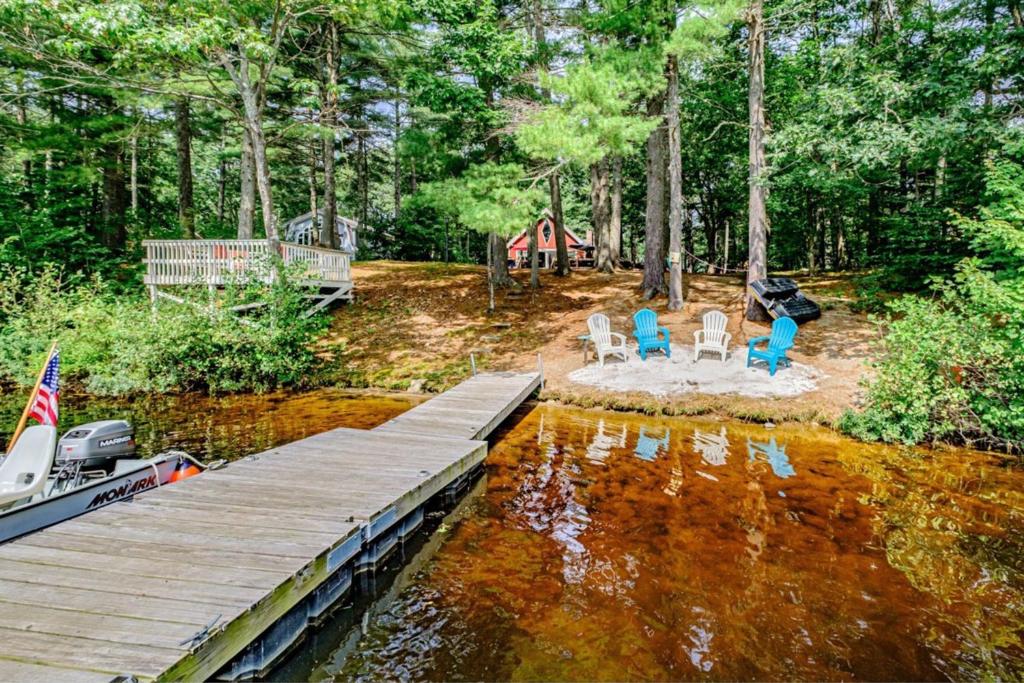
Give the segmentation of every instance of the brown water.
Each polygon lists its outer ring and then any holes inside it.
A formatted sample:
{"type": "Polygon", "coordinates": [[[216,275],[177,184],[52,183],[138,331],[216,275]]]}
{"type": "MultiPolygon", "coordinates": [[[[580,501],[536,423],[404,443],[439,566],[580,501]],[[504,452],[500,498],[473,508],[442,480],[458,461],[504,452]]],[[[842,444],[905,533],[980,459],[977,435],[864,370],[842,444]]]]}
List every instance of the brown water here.
{"type": "MultiPolygon", "coordinates": [[[[360,396],[338,390],[324,389],[310,392],[276,392],[257,395],[232,395],[215,397],[199,394],[145,396],[128,400],[99,399],[80,395],[62,396],[60,422],[62,431],[86,422],[105,419],[125,419],[135,425],[139,454],[147,456],[169,449],[183,450],[202,460],[225,459],[233,460],[338,427],[369,429],[409,409],[418,399],[399,396],[360,396]]],[[[17,421],[26,399],[22,396],[0,396],[0,452],[17,421]]]]}
{"type": "MultiPolygon", "coordinates": [[[[1024,679],[1024,473],[993,456],[969,451],[916,452],[858,444],[822,429],[663,418],[539,406],[498,437],[488,458],[488,476],[458,518],[450,520],[431,538],[430,551],[369,611],[364,623],[317,635],[327,652],[291,666],[288,678],[440,680],[939,679],[1024,679]]],[[[411,407],[404,397],[363,397],[329,390],[233,397],[169,396],[120,403],[62,396],[62,426],[117,416],[134,422],[143,454],[176,447],[205,458],[236,458],[335,427],[369,428],[411,407]]],[[[13,425],[21,408],[18,400],[0,400],[0,422],[13,425]]]]}
{"type": "Polygon", "coordinates": [[[355,646],[349,641],[309,678],[430,680],[959,679],[989,676],[1018,681],[1024,676],[1024,584],[1020,572],[1024,558],[1024,474],[987,455],[961,451],[919,454],[857,444],[820,429],[759,427],[734,423],[653,418],[540,406],[498,441],[489,455],[487,483],[470,514],[454,524],[441,548],[389,603],[378,607],[355,646]]]}

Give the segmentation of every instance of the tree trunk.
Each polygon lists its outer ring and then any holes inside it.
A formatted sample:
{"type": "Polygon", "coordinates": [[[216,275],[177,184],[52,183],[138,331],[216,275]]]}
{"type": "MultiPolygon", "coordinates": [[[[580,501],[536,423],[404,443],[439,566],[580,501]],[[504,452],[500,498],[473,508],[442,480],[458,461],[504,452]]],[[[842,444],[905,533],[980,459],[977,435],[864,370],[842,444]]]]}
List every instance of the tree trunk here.
{"type": "Polygon", "coordinates": [[[401,210],[402,195],[401,192],[401,165],[399,153],[399,140],[401,132],[401,114],[399,93],[396,88],[394,104],[394,140],[393,153],[394,157],[393,162],[394,220],[397,227],[401,210]]]}
{"type": "Polygon", "coordinates": [[[552,218],[556,243],[556,269],[555,274],[559,276],[565,276],[569,274],[570,270],[565,228],[564,226],[559,174],[555,172],[549,176],[549,187],[551,203],[552,218]]]}
{"type": "MultiPolygon", "coordinates": [[[[984,35],[986,36],[985,43],[985,52],[989,53],[993,51],[992,27],[995,21],[995,14],[996,4],[995,0],[985,0],[984,16],[985,28],[984,35]]],[[[983,84],[984,98],[984,104],[986,108],[991,108],[993,104],[993,91],[997,84],[994,82],[988,82],[983,84]]]]}
{"type": "Polygon", "coordinates": [[[493,265],[493,283],[495,287],[510,287],[515,285],[515,282],[509,273],[506,242],[501,236],[496,233],[490,233],[489,238],[489,249],[493,265]]]}
{"type": "Polygon", "coordinates": [[[329,23],[325,56],[326,86],[323,100],[325,110],[321,113],[322,125],[327,129],[322,139],[322,150],[324,183],[323,220],[320,229],[320,244],[335,249],[339,247],[339,237],[336,230],[337,216],[337,197],[335,167],[335,134],[338,118],[337,67],[336,59],[337,53],[337,26],[333,21],[329,23]]]}
{"type": "Polygon", "coordinates": [[[279,239],[273,206],[271,175],[267,155],[267,146],[262,121],[264,103],[251,82],[248,69],[248,63],[244,58],[236,73],[236,82],[242,102],[244,115],[243,123],[249,134],[249,140],[251,144],[256,187],[259,195],[265,234],[272,250],[276,252],[279,244],[279,239]]]}
{"type": "Polygon", "coordinates": [[[537,238],[537,233],[536,224],[529,229],[528,245],[530,264],[530,283],[531,289],[535,290],[539,288],[539,254],[537,238]]]}
{"type": "MultiPolygon", "coordinates": [[[[23,185],[21,194],[26,207],[33,212],[35,208],[35,196],[32,185],[33,154],[26,153],[22,162],[22,169],[23,185]]],[[[18,104],[15,109],[15,113],[18,132],[18,139],[20,143],[24,143],[24,133],[27,129],[27,118],[26,96],[23,77],[19,75],[16,82],[18,92],[21,96],[17,100],[18,104]]],[[[136,137],[133,132],[133,142],[136,137]]],[[[26,150],[22,147],[23,154],[26,150]]]]}
{"type": "Polygon", "coordinates": [[[670,274],[668,310],[673,311],[682,309],[684,302],[681,255],[682,227],[683,218],[681,152],[678,80],[678,66],[676,56],[670,55],[668,61],[668,87],[666,97],[667,103],[669,200],[669,266],[670,274]]]}
{"type": "Polygon", "coordinates": [[[192,136],[190,116],[190,104],[187,97],[179,97],[176,102],[175,108],[178,168],[178,192],[179,224],[182,233],[185,239],[195,239],[195,217],[192,164],[191,159],[191,140],[192,136]]]}
{"type": "MultiPolygon", "coordinates": [[[[642,288],[644,297],[648,299],[665,292],[663,234],[665,219],[665,205],[666,159],[665,148],[667,143],[665,125],[660,125],[649,135],[646,145],[647,154],[646,165],[646,197],[644,274],[642,288]]],[[[647,112],[650,117],[662,116],[663,111],[663,97],[655,97],[648,101],[647,112]]]]}
{"type": "Polygon", "coordinates": [[[253,153],[254,171],[256,186],[260,201],[261,211],[266,238],[275,252],[279,241],[273,208],[270,170],[266,150],[266,142],[262,125],[262,117],[255,105],[255,96],[247,97],[243,96],[243,100],[254,100],[251,104],[246,105],[247,114],[245,125],[248,131],[253,153]]]}
{"type": "Polygon", "coordinates": [[[807,236],[807,255],[808,273],[812,276],[816,274],[816,259],[814,245],[817,232],[818,212],[811,192],[809,190],[806,194],[807,215],[806,219],[809,232],[807,236]]]}
{"type": "Polygon", "coordinates": [[[609,188],[609,177],[610,167],[609,160],[606,158],[591,166],[591,189],[592,217],[597,251],[595,266],[599,272],[608,273],[614,272],[615,266],[612,251],[611,222],[609,188]]]}
{"type": "Polygon", "coordinates": [[[881,242],[881,233],[882,203],[881,191],[878,186],[873,185],[868,188],[867,222],[865,254],[869,261],[879,254],[881,242]]]}
{"type": "Polygon", "coordinates": [[[247,129],[243,129],[240,159],[240,194],[238,214],[238,226],[237,235],[238,239],[252,239],[254,234],[255,192],[255,164],[250,134],[247,129]]]}
{"type": "Polygon", "coordinates": [[[707,273],[712,274],[716,272],[717,256],[718,226],[717,221],[713,221],[709,218],[702,220],[704,231],[705,239],[707,243],[706,262],[707,260],[707,273]]]}
{"type": "Polygon", "coordinates": [[[619,155],[612,160],[612,169],[610,203],[610,249],[613,266],[618,267],[621,256],[622,246],[622,159],[619,155]]]}
{"type": "Polygon", "coordinates": [[[320,228],[320,244],[336,250],[339,246],[339,236],[336,229],[337,219],[337,197],[335,167],[334,130],[332,121],[330,125],[330,129],[323,138],[324,193],[323,208],[323,221],[320,228]]]}
{"type": "Polygon", "coordinates": [[[816,260],[819,271],[827,270],[827,253],[826,230],[826,224],[832,222],[825,217],[825,212],[822,207],[819,211],[819,218],[815,225],[816,233],[816,244],[817,256],[816,260]]]}
{"type": "Polygon", "coordinates": [[[729,220],[727,217],[724,222],[723,258],[722,263],[722,270],[723,274],[728,274],[729,268],[730,236],[730,225],[729,220]]]}
{"type": "Polygon", "coordinates": [[[695,268],[693,232],[693,220],[691,208],[687,202],[681,201],[682,206],[683,246],[684,248],[683,261],[686,273],[693,273],[695,268]]]}
{"type": "MultiPolygon", "coordinates": [[[[549,177],[549,184],[550,206],[556,245],[556,261],[555,274],[559,276],[565,276],[569,274],[570,270],[563,218],[560,182],[559,174],[556,170],[549,177]]],[[[547,68],[548,56],[546,46],[546,27],[543,4],[542,0],[533,0],[531,9],[534,37],[536,48],[538,65],[547,68]]],[[[542,99],[546,101],[550,100],[550,92],[541,86],[540,91],[542,99]]]]}
{"type": "Polygon", "coordinates": [[[137,132],[132,135],[130,142],[130,203],[132,214],[137,215],[139,207],[138,196],[138,135],[137,132]]]}
{"type": "Polygon", "coordinates": [[[124,251],[127,239],[126,213],[128,201],[124,175],[124,155],[120,145],[114,142],[104,148],[104,158],[101,215],[103,226],[103,243],[111,250],[119,253],[124,251]]]}
{"type": "Polygon", "coordinates": [[[308,171],[308,183],[311,218],[312,222],[310,232],[310,242],[326,246],[320,239],[320,231],[322,228],[319,219],[317,171],[316,144],[310,146],[309,154],[310,152],[308,171]]]}
{"type": "MultiPolygon", "coordinates": [[[[769,228],[766,204],[766,191],[761,178],[765,165],[764,58],[765,31],[763,21],[763,0],[752,0],[747,14],[749,61],[748,106],[749,121],[748,218],[748,261],[747,284],[767,277],[767,236],[769,228]]],[[[746,316],[748,320],[766,320],[770,317],[748,290],[746,316]]]]}
{"type": "Polygon", "coordinates": [[[489,243],[487,251],[487,272],[488,294],[488,312],[493,313],[495,309],[495,264],[493,244],[493,237],[496,236],[492,233],[489,237],[489,243]]]}
{"type": "Polygon", "coordinates": [[[226,204],[226,190],[227,162],[224,156],[224,144],[222,138],[221,143],[220,158],[218,164],[218,190],[216,211],[218,224],[223,225],[225,220],[226,204]]]}
{"type": "MultiPolygon", "coordinates": [[[[369,206],[368,150],[366,137],[366,130],[368,126],[366,119],[365,105],[361,110],[357,125],[360,126],[356,133],[357,147],[356,171],[357,175],[356,181],[358,200],[358,218],[360,225],[364,225],[368,222],[369,206]]],[[[360,90],[362,85],[361,80],[359,84],[360,90]]]]}

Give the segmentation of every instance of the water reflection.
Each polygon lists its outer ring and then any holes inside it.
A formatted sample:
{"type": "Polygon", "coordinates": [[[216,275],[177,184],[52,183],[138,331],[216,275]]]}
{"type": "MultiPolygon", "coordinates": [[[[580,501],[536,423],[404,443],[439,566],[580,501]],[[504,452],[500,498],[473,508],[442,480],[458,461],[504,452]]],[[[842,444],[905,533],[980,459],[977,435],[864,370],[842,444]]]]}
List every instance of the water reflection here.
{"type": "Polygon", "coordinates": [[[725,465],[727,460],[729,445],[726,429],[723,425],[718,434],[695,429],[693,437],[694,449],[701,457],[702,461],[707,464],[716,467],[725,465]]]}
{"type": "Polygon", "coordinates": [[[671,433],[670,429],[665,429],[662,438],[656,438],[648,435],[646,425],[641,425],[637,439],[637,444],[634,450],[635,455],[641,459],[652,463],[657,457],[668,449],[671,433]]]}
{"type": "Polygon", "coordinates": [[[776,443],[776,439],[773,435],[767,443],[753,441],[748,437],[747,442],[749,462],[763,461],[769,464],[775,476],[783,479],[796,476],[796,471],[787,457],[785,445],[780,446],[776,443]]]}
{"type": "MultiPolygon", "coordinates": [[[[61,424],[63,428],[100,419],[127,419],[134,425],[140,454],[147,456],[171,449],[183,450],[200,459],[235,459],[338,427],[371,428],[409,409],[418,399],[399,395],[379,396],[360,396],[338,390],[323,389],[309,392],[272,392],[258,395],[246,394],[213,397],[199,394],[145,396],[131,399],[107,399],[71,394],[61,394],[61,424]]],[[[25,398],[17,394],[0,397],[0,452],[16,422],[25,398]]]]}
{"type": "Polygon", "coordinates": [[[598,463],[603,463],[609,455],[612,448],[625,448],[627,435],[626,425],[622,424],[621,428],[613,427],[606,427],[605,419],[598,419],[596,432],[594,433],[586,450],[588,460],[598,463]],[[619,434],[613,434],[616,430],[619,434]]]}
{"type": "Polygon", "coordinates": [[[351,655],[325,673],[338,679],[490,680],[869,679],[977,678],[990,671],[1011,680],[1024,675],[1024,602],[1018,570],[1024,548],[1023,477],[982,455],[968,452],[919,456],[842,440],[829,432],[780,427],[770,436],[758,426],[653,418],[540,406],[493,446],[489,459],[489,479],[479,513],[459,522],[433,561],[400,596],[388,619],[371,621],[367,635],[351,655]],[[950,480],[948,458],[963,459],[965,479],[950,480]],[[730,443],[747,443],[747,457],[729,457],[730,443]],[[906,458],[900,469],[885,458],[906,458]]]}
{"type": "MultiPolygon", "coordinates": [[[[442,548],[384,612],[372,614],[358,644],[304,671],[315,678],[427,680],[842,679],[1024,679],[1024,474],[992,456],[962,450],[920,453],[853,443],[824,430],[779,427],[770,435],[756,425],[657,418],[540,406],[494,443],[488,461],[489,478],[476,512],[453,525],[442,548]],[[747,458],[728,449],[747,441],[747,458]]],[[[237,457],[334,427],[371,427],[410,407],[405,398],[358,398],[334,391],[216,398],[166,396],[128,403],[64,399],[62,408],[68,424],[109,417],[127,417],[137,424],[144,453],[174,447],[209,457],[237,457]]],[[[13,426],[22,402],[0,403],[0,418],[13,426]]]]}

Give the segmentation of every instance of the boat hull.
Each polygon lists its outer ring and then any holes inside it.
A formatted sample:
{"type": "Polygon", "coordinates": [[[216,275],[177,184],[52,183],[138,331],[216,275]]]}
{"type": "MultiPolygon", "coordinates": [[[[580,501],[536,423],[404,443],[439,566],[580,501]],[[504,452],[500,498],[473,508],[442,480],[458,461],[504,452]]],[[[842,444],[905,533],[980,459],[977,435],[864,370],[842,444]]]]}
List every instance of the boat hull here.
{"type": "Polygon", "coordinates": [[[0,514],[0,544],[15,538],[92,511],[119,501],[129,500],[139,493],[170,483],[180,460],[183,456],[175,454],[157,456],[139,461],[138,465],[108,477],[89,482],[79,487],[13,508],[0,514]]]}

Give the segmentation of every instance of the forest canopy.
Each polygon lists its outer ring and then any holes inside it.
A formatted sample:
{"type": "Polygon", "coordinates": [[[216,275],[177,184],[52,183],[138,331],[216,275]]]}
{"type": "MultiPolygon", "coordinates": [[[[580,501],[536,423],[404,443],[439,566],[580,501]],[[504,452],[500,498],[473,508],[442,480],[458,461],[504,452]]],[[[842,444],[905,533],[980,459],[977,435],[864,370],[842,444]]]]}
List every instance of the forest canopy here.
{"type": "MultiPolygon", "coordinates": [[[[987,214],[1014,201],[998,188],[1021,162],[1024,25],[1020,0],[568,0],[114,0],[0,0],[0,262],[10,283],[56,267],[67,284],[102,275],[107,289],[139,292],[141,241],[150,238],[262,238],[278,241],[286,221],[302,214],[349,217],[359,224],[359,257],[487,263],[492,287],[510,286],[505,240],[549,210],[557,234],[589,235],[598,271],[642,266],[645,297],[667,296],[670,311],[683,306],[684,272],[745,274],[749,281],[776,271],[861,271],[863,292],[927,292],[935,281],[970,298],[978,292],[980,274],[998,272],[995,253],[1019,268],[1018,253],[987,214]]],[[[874,435],[912,440],[950,431],[918,425],[874,435]]],[[[941,317],[957,306],[945,295],[923,299],[941,317]]],[[[562,246],[554,272],[566,275],[570,268],[562,246]]],[[[316,241],[334,247],[334,231],[321,228],[316,241]]],[[[912,318],[914,306],[903,302],[894,314],[912,318]]],[[[993,428],[981,414],[969,430],[993,428]]]]}
{"type": "Polygon", "coordinates": [[[756,182],[766,190],[769,269],[883,268],[887,286],[916,290],[967,255],[969,244],[954,217],[975,212],[984,188],[984,163],[1019,135],[1023,19],[1017,0],[932,2],[783,0],[766,2],[574,2],[477,0],[307,0],[178,2],[58,0],[44,3],[6,0],[0,6],[0,247],[3,261],[36,268],[55,262],[72,271],[102,269],[119,260],[135,264],[140,240],[148,237],[262,235],[315,205],[363,223],[363,256],[485,261],[484,240],[460,221],[443,221],[424,203],[402,206],[425,183],[459,178],[477,164],[518,164],[533,187],[559,185],[564,223],[576,231],[608,232],[611,254],[641,262],[657,218],[668,222],[670,210],[647,206],[650,182],[671,185],[648,168],[665,140],[666,75],[674,63],[678,82],[679,212],[684,271],[740,267],[747,259],[748,111],[751,13],[762,12],[764,163],[756,182]]]}

